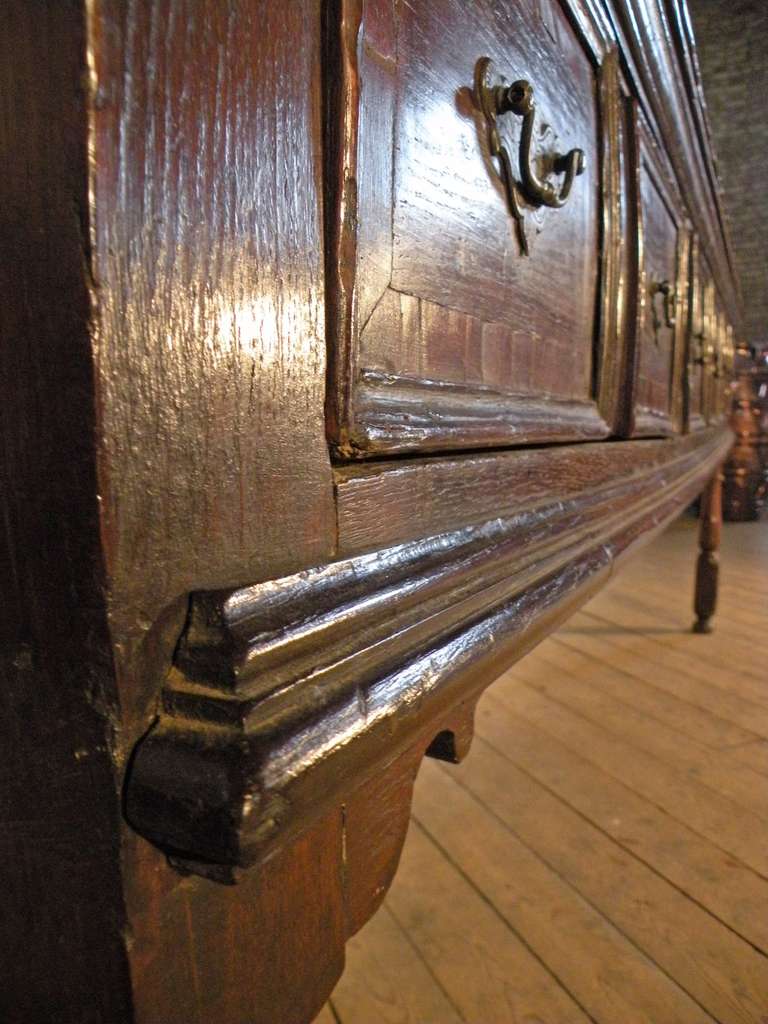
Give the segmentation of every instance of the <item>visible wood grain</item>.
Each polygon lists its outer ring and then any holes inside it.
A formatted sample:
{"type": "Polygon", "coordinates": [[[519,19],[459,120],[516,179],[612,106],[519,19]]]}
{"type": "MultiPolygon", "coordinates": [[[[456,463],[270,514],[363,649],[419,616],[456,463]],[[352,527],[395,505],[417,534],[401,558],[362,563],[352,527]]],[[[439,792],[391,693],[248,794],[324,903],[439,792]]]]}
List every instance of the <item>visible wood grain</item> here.
{"type": "MultiPolygon", "coordinates": [[[[139,0],[129,5],[101,0],[89,6],[91,221],[88,228],[95,285],[95,387],[98,412],[100,526],[108,581],[111,635],[120,690],[121,720],[115,761],[122,770],[130,748],[156,715],[157,684],[168,668],[191,590],[271,577],[330,557],[334,539],[332,492],[323,416],[325,371],[320,162],[321,141],[319,3],[278,5],[254,0],[228,4],[139,0]]],[[[199,879],[185,881],[153,847],[125,827],[122,860],[136,1020],[144,1024],[309,1019],[341,970],[343,938],[338,809],[318,828],[247,883],[242,895],[199,879]],[[280,895],[305,884],[311,889],[297,918],[280,895]],[[303,963],[301,986],[288,980],[297,963],[303,963]]]]}
{"type": "MultiPolygon", "coordinates": [[[[588,631],[600,621],[588,610],[539,647],[495,684],[481,703],[474,748],[459,772],[424,766],[416,787],[414,814],[434,840],[422,863],[425,876],[433,877],[447,860],[552,971],[552,985],[564,986],[594,1020],[614,1024],[648,1015],[653,1022],[691,1013],[693,1019],[759,1021],[766,1011],[764,974],[768,947],[768,881],[677,816],[674,803],[665,811],[654,794],[641,795],[629,773],[623,782],[614,776],[613,765],[633,762],[631,742],[602,767],[592,760],[594,742],[568,728],[557,738],[548,731],[548,718],[536,725],[493,697],[495,693],[517,694],[525,684],[520,672],[528,665],[534,677],[563,679],[588,677],[583,657],[572,661],[560,638],[584,637],[601,656],[589,678],[632,707],[641,693],[650,715],[655,696],[673,691],[658,689],[659,663],[638,658],[634,676],[625,676],[616,665],[624,656],[611,639],[624,633],[588,631]],[[553,650],[565,651],[553,666],[553,650]]],[[[689,555],[695,524],[686,518],[671,528],[592,602],[604,604],[635,596],[644,578],[658,578],[657,594],[644,599],[666,633],[708,644],[708,638],[690,638],[680,593],[693,573],[689,555]]],[[[746,575],[757,599],[766,597],[765,552],[759,527],[740,524],[724,531],[724,556],[740,576],[746,575]]],[[[676,725],[685,735],[696,727],[697,689],[727,693],[701,676],[686,678],[685,700],[676,702],[676,725]],[[690,724],[683,721],[685,706],[692,712],[690,724]]],[[[422,958],[422,924],[399,939],[400,955],[422,958]]],[[[408,885],[397,899],[420,922],[423,911],[418,885],[408,885]]],[[[378,938],[368,927],[354,941],[370,964],[380,953],[378,938]]],[[[481,922],[471,915],[459,929],[467,946],[474,947],[481,922]]],[[[718,749],[720,760],[729,761],[738,749],[747,765],[755,743],[718,749]]],[[[345,983],[361,991],[369,980],[351,961],[345,983]]],[[[752,650],[747,639],[732,639],[732,661],[743,662],[752,650]]],[[[723,591],[722,615],[742,607],[741,593],[723,591]]],[[[478,1019],[505,1019],[503,993],[478,1019]]],[[[401,1013],[406,1020],[415,995],[403,993],[401,1013]]],[[[355,1023],[354,1007],[348,1005],[341,1024],[355,1023]]],[[[670,705],[663,700],[654,715],[664,721],[670,705]]],[[[456,892],[448,881],[442,898],[449,903],[456,892]]],[[[740,698],[738,681],[727,683],[732,698],[740,698]]],[[[706,679],[718,679],[718,668],[710,666],[706,679]]],[[[755,829],[749,816],[742,821],[745,832],[755,829]]],[[[654,649],[651,635],[644,636],[645,648],[654,649]]],[[[441,952],[429,951],[436,968],[441,952]]],[[[392,934],[386,947],[395,955],[392,934]]],[[[709,732],[713,743],[725,738],[709,732]]]]}
{"type": "Polygon", "coordinates": [[[278,5],[259,0],[226,5],[137,0],[129,12],[113,0],[97,0],[90,17],[94,98],[91,139],[95,154],[92,238],[99,318],[98,359],[101,505],[114,634],[120,657],[125,744],[130,744],[150,721],[158,671],[170,653],[159,621],[184,617],[177,603],[193,590],[264,578],[323,560],[333,548],[333,505],[323,418],[325,363],[320,205],[320,101],[318,15],[317,3],[278,5]]]}
{"type": "Polygon", "coordinates": [[[706,340],[707,321],[705,315],[706,291],[708,283],[712,281],[712,275],[702,250],[698,236],[694,234],[691,241],[690,259],[688,335],[686,348],[688,353],[688,368],[685,376],[686,394],[686,415],[688,430],[701,429],[705,421],[704,389],[705,379],[704,359],[706,340]]]}
{"type": "Polygon", "coordinates": [[[353,938],[347,947],[347,968],[333,995],[334,1006],[342,1022],[364,1021],[368,1024],[439,1024],[460,1024],[465,1018],[461,1016],[417,950],[408,942],[407,935],[394,918],[390,909],[386,907],[369,922],[363,943],[353,938]]]}
{"type": "Polygon", "coordinates": [[[633,436],[667,434],[680,430],[679,392],[681,388],[680,350],[684,340],[687,314],[687,268],[688,256],[681,201],[676,189],[664,155],[653,139],[647,122],[639,114],[634,128],[638,213],[638,254],[639,258],[637,316],[635,324],[635,378],[632,432],[633,436]],[[670,301],[666,303],[660,289],[664,284],[671,290],[670,301]]]}
{"type": "Polygon", "coordinates": [[[407,930],[433,974],[465,1020],[491,1020],[498,1014],[514,1019],[580,1024],[589,1019],[539,961],[452,865],[445,860],[435,861],[429,839],[419,828],[414,827],[401,866],[398,886],[388,904],[400,927],[407,930]],[[465,935],[473,936],[472,942],[466,942],[465,935]]]}
{"type": "MultiPolygon", "coordinates": [[[[622,296],[610,268],[597,260],[601,219],[609,236],[619,238],[621,228],[610,204],[620,204],[622,184],[611,169],[616,161],[616,119],[600,112],[616,102],[616,73],[597,97],[595,67],[607,53],[607,22],[574,0],[576,31],[558,7],[549,8],[548,34],[542,31],[538,4],[530,3],[508,10],[484,2],[471,11],[451,0],[417,8],[390,0],[339,0],[326,10],[329,58],[326,64],[328,167],[333,190],[329,207],[332,367],[329,420],[337,454],[349,458],[385,452],[606,436],[610,429],[597,411],[593,380],[600,331],[606,351],[621,348],[613,308],[622,296]],[[534,258],[522,257],[473,89],[474,66],[481,56],[493,57],[504,75],[526,74],[534,80],[540,115],[558,137],[536,143],[544,155],[579,146],[586,152],[586,168],[564,210],[526,209],[534,258]],[[384,376],[418,389],[420,428],[407,430],[416,410],[400,411],[384,376]],[[463,402],[444,408],[435,385],[467,384],[463,402]],[[418,309],[418,330],[411,330],[392,312],[399,305],[418,309]],[[595,314],[600,275],[607,281],[603,309],[610,322],[597,326],[595,314]],[[496,394],[495,431],[483,413],[485,388],[496,394]],[[514,358],[498,357],[500,339],[514,358]],[[612,193],[601,208],[602,185],[612,193]],[[442,436],[453,416],[457,427],[442,436]]],[[[519,119],[507,116],[502,127],[515,154],[520,132],[519,119]]],[[[605,389],[618,386],[612,371],[605,389]]]]}
{"type": "Polygon", "coordinates": [[[689,18],[684,4],[641,0],[629,0],[615,5],[614,21],[633,88],[641,98],[643,109],[651,115],[671,160],[675,175],[686,195],[688,215],[693,219],[703,250],[715,273],[718,288],[725,296],[731,320],[738,318],[738,302],[735,289],[732,256],[718,191],[714,184],[717,180],[708,134],[703,93],[698,73],[689,18]]]}
{"type": "MultiPolygon", "coordinates": [[[[676,447],[668,446],[624,478],[613,475],[610,483],[564,499],[558,488],[537,506],[448,533],[334,563],[248,588],[196,596],[163,690],[163,711],[133,754],[125,795],[125,813],[134,828],[203,875],[214,865],[229,870],[261,864],[333,803],[344,803],[354,781],[381,767],[414,742],[417,734],[454,708],[460,696],[470,703],[482,687],[483,671],[501,670],[535,644],[593,591],[613,565],[649,537],[695,495],[723,449],[723,434],[703,433],[676,447]]],[[[406,785],[391,802],[386,788],[379,803],[388,810],[376,831],[384,834],[389,813],[398,837],[411,790],[406,785]]]]}
{"type": "Polygon", "coordinates": [[[765,706],[768,702],[762,669],[753,659],[746,659],[737,667],[733,665],[732,648],[726,637],[713,635],[711,640],[697,644],[694,635],[681,634],[675,629],[661,629],[651,607],[629,594],[622,594],[612,608],[600,603],[593,611],[610,622],[617,635],[617,641],[629,649],[637,648],[639,634],[651,639],[651,644],[643,644],[654,661],[665,661],[670,666],[684,672],[700,675],[710,666],[715,665],[718,671],[712,674],[712,682],[720,688],[736,688],[738,693],[765,706]]]}
{"type": "Polygon", "coordinates": [[[571,649],[578,650],[638,680],[644,679],[647,666],[652,666],[654,684],[666,693],[689,701],[694,699],[698,706],[754,734],[768,738],[768,708],[741,693],[725,680],[723,684],[716,685],[717,673],[688,671],[669,663],[654,645],[645,644],[642,650],[631,636],[627,635],[628,645],[623,644],[620,628],[605,630],[605,620],[595,619],[590,614],[582,620],[572,620],[573,629],[560,631],[557,640],[571,649]],[[649,654],[644,653],[650,647],[649,654]]]}
{"type": "Polygon", "coordinates": [[[734,671],[732,655],[729,664],[718,656],[719,652],[710,648],[703,651],[678,649],[667,641],[678,637],[661,631],[651,632],[647,621],[639,621],[652,613],[636,604],[629,607],[636,610],[637,618],[631,631],[625,626],[633,611],[622,606],[626,598],[622,595],[615,612],[591,611],[589,626],[585,629],[582,622],[573,622],[573,632],[565,631],[562,639],[582,647],[589,642],[576,634],[598,634],[601,640],[620,650],[621,655],[610,655],[621,659],[622,664],[638,667],[643,660],[653,665],[661,684],[672,690],[678,677],[681,689],[702,682],[702,690],[696,692],[700,700],[706,700],[732,720],[761,733],[764,728],[763,717],[768,707],[764,685],[750,674],[751,664],[746,660],[734,671]]]}
{"type": "Polygon", "coordinates": [[[573,749],[577,749],[594,764],[702,835],[727,853],[742,861],[763,877],[768,877],[768,853],[760,835],[754,831],[754,815],[691,776],[682,769],[614,736],[610,731],[589,721],[557,702],[528,689],[491,695],[523,717],[573,749]]]}
{"type": "Polygon", "coordinates": [[[442,533],[461,525],[541,507],[554,490],[563,501],[580,493],[593,495],[619,477],[629,478],[671,465],[670,456],[683,459],[695,451],[726,450],[731,435],[712,432],[681,440],[674,448],[665,443],[652,441],[617,443],[606,446],[572,446],[533,451],[450,456],[433,459],[340,468],[335,471],[340,554],[347,555],[405,542],[426,534],[442,533]]]}
{"type": "Polygon", "coordinates": [[[768,882],[733,858],[723,856],[722,851],[698,833],[599,768],[569,746],[507,709],[494,708],[494,714],[482,718],[479,735],[590,822],[609,836],[629,854],[639,859],[762,951],[768,954],[768,916],[765,911],[768,894],[768,882]]]}
{"type": "MultiPolygon", "coordinates": [[[[261,0],[92,0],[11,2],[3,22],[0,208],[8,251],[0,269],[3,572],[2,737],[9,752],[2,797],[7,889],[3,922],[2,1020],[34,1024],[51,1017],[78,1024],[307,1024],[341,972],[344,942],[380,904],[398,863],[414,775],[425,751],[450,760],[468,748],[473,700],[490,679],[550,631],[691,498],[723,453],[726,431],[714,430],[662,447],[609,445],[499,457],[450,455],[444,467],[392,461],[356,478],[331,471],[335,393],[325,422],[326,390],[354,391],[375,451],[600,438],[611,429],[596,401],[601,339],[623,340],[609,322],[622,293],[615,219],[620,178],[607,107],[636,84],[627,47],[617,62],[611,17],[593,2],[464,5],[448,0],[418,7],[380,0],[276,4],[261,0]],[[465,93],[476,58],[475,42],[512,71],[532,74],[543,114],[566,145],[585,145],[589,163],[566,209],[546,215],[530,264],[518,258],[482,127],[465,93]],[[192,818],[213,794],[225,811],[207,820],[207,837],[226,841],[227,810],[270,829],[258,869],[225,886],[237,872],[164,837],[171,861],[125,822],[136,743],[174,714],[196,738],[162,779],[192,818]],[[201,594],[253,589],[271,593],[267,617],[299,642],[282,662],[273,650],[227,692],[177,686],[184,651],[177,645],[201,594]],[[398,300],[401,330],[376,341],[372,362],[348,374],[346,326],[375,337],[377,307],[404,281],[420,293],[398,300]],[[381,549],[406,544],[436,560],[436,574],[415,571],[410,586],[435,585],[416,616],[391,578],[403,565],[381,549]],[[354,577],[366,556],[380,563],[379,588],[324,606],[319,575],[354,577]],[[269,766],[274,806],[248,802],[250,774],[215,770],[223,736],[252,773],[269,766]],[[493,536],[464,563],[438,559],[444,529],[472,532],[484,523],[493,536]],[[423,120],[437,108],[421,101],[420,84],[441,101],[447,133],[423,120]],[[258,700],[281,673],[290,684],[265,713],[258,700]],[[398,363],[420,338],[415,388],[398,363]],[[360,126],[333,120],[362,99],[360,126]],[[342,695],[332,721],[322,704],[342,695]],[[338,688],[321,686],[328,665],[338,688]],[[421,196],[410,171],[433,190],[421,196]],[[600,237],[612,251],[599,263],[600,237]]],[[[549,1021],[587,1019],[576,1003],[517,939],[468,884],[462,894],[499,935],[474,957],[506,1005],[549,1021]]],[[[451,973],[434,963],[442,940],[427,921],[428,961],[462,1017],[487,1006],[482,973],[472,979],[454,934],[451,973]]],[[[711,220],[703,246],[717,276],[712,312],[721,340],[734,317],[712,207],[697,165],[685,194],[711,220]]],[[[706,399],[713,424],[723,417],[724,379],[710,373],[706,399]]],[[[707,657],[669,644],[659,655],[695,667],[707,657]]],[[[681,105],[679,82],[667,67],[663,88],[681,105]]],[[[738,813],[717,831],[735,848],[738,813]]],[[[704,789],[680,786],[686,812],[704,789]]],[[[239,639],[264,654],[264,632],[239,639]]],[[[756,864],[754,837],[741,851],[756,864]]]]}
{"type": "MultiPolygon", "coordinates": [[[[768,960],[638,860],[628,854],[497,753],[482,744],[477,744],[471,778],[460,768],[456,773],[469,789],[553,869],[659,965],[717,1021],[754,1022],[766,1008],[765,994],[768,989],[768,960]],[[696,953],[693,957],[690,941],[694,940],[696,953]]],[[[478,730],[485,717],[496,715],[490,700],[479,715],[478,730]]]]}
{"type": "Polygon", "coordinates": [[[551,668],[565,667],[569,678],[576,678],[592,685],[608,695],[613,696],[677,730],[704,745],[718,750],[759,740],[757,732],[740,727],[686,699],[683,695],[667,691],[644,680],[645,686],[632,685],[632,674],[612,665],[609,653],[603,652],[604,660],[594,654],[586,655],[580,652],[576,646],[557,636],[544,641],[538,648],[539,660],[551,668]]]}
{"type": "Polygon", "coordinates": [[[616,1021],[629,1018],[641,1024],[655,1024],[659,1021],[702,1022],[709,1019],[699,1006],[653,964],[537,856],[485,806],[438,768],[425,764],[416,813],[417,822],[441,843],[445,856],[455,863],[466,877],[471,877],[495,910],[526,942],[535,954],[593,1019],[616,1021]],[[601,971],[599,964],[611,964],[610,971],[601,971]]]}
{"type": "Polygon", "coordinates": [[[636,246],[626,244],[628,238],[637,238],[639,220],[635,193],[633,144],[635,110],[621,68],[618,49],[607,53],[600,70],[599,84],[602,119],[602,222],[601,243],[600,340],[597,392],[600,412],[615,432],[627,437],[631,430],[632,396],[627,384],[633,377],[634,333],[633,327],[638,307],[637,287],[633,286],[638,274],[638,254],[636,246]]]}
{"type": "Polygon", "coordinates": [[[755,814],[758,825],[761,820],[768,830],[768,788],[757,774],[744,766],[737,765],[711,751],[702,743],[613,697],[570,672],[562,676],[557,666],[547,661],[544,654],[542,661],[531,667],[521,666],[520,674],[531,687],[572,710],[578,715],[673,766],[684,769],[686,774],[755,814]]]}

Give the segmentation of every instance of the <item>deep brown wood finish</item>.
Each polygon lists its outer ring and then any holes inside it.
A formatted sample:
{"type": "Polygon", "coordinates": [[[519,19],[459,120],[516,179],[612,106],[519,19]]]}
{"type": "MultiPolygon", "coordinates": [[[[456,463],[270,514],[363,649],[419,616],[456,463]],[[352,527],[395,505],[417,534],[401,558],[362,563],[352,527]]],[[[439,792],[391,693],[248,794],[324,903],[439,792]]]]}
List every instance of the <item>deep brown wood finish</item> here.
{"type": "Polygon", "coordinates": [[[699,541],[700,551],[697,561],[694,606],[696,618],[693,628],[695,633],[710,633],[712,628],[710,621],[715,612],[717,601],[719,566],[718,554],[722,525],[722,473],[719,468],[702,494],[700,512],[700,534],[699,541]]]}
{"type": "Polygon", "coordinates": [[[448,999],[470,1020],[506,1021],[524,990],[541,1020],[553,1020],[549,1002],[567,995],[593,1019],[610,1024],[753,1022],[764,1016],[768,986],[768,881],[749,866],[750,859],[764,870],[765,747],[759,735],[768,732],[765,686],[746,672],[766,647],[744,619],[744,587],[751,595],[754,621],[768,604],[768,538],[759,524],[739,524],[723,530],[723,586],[718,610],[719,636],[693,637],[680,590],[694,584],[690,552],[697,525],[686,516],[666,531],[577,615],[493,685],[478,706],[473,754],[459,767],[425,764],[416,784],[412,825],[396,880],[380,914],[348,947],[347,968],[331,999],[341,1024],[454,1020],[448,999]],[[518,951],[523,942],[534,964],[547,966],[548,980],[535,994],[516,979],[537,977],[518,951]],[[741,705],[749,724],[734,731],[729,716],[741,705]],[[689,668],[670,667],[685,650],[689,668]],[[713,660],[725,651],[733,671],[713,660]]]}
{"type": "MultiPolygon", "coordinates": [[[[595,458],[586,448],[561,453],[579,483],[570,499],[560,495],[556,502],[518,492],[519,509],[486,522],[352,558],[249,589],[199,596],[193,602],[164,693],[164,707],[159,721],[135,753],[125,801],[129,820],[153,841],[201,873],[258,864],[306,828],[308,821],[342,797],[349,778],[363,778],[451,707],[459,692],[468,701],[493,667],[520,656],[593,588],[612,564],[697,492],[711,464],[731,442],[721,431],[692,439],[681,453],[664,446],[611,446],[597,472],[609,481],[600,486],[578,469],[582,460],[595,458]]],[[[548,472],[549,453],[517,456],[534,478],[548,472]]]]}
{"type": "Polygon", "coordinates": [[[638,298],[635,325],[635,389],[631,434],[635,436],[673,434],[681,429],[682,407],[681,374],[683,346],[686,328],[688,237],[682,216],[682,202],[675,188],[663,154],[653,139],[647,124],[641,116],[635,124],[635,164],[637,179],[638,298]]]}
{"type": "Polygon", "coordinates": [[[714,271],[717,288],[723,295],[731,320],[737,321],[739,308],[730,248],[721,207],[700,79],[687,7],[675,0],[625,0],[611,6],[611,19],[620,41],[633,89],[639,97],[644,112],[664,144],[673,167],[675,178],[686,197],[686,211],[699,235],[704,252],[714,271]]]}
{"type": "MultiPolygon", "coordinates": [[[[615,413],[623,334],[620,268],[597,258],[602,233],[606,253],[617,250],[626,224],[619,134],[619,74],[599,14],[585,5],[573,4],[574,28],[557,3],[532,1],[508,9],[490,4],[463,5],[450,0],[417,7],[391,0],[341,0],[327,9],[328,163],[335,190],[328,214],[332,365],[329,416],[331,438],[338,455],[353,457],[392,452],[597,438],[611,432],[599,410],[615,413]],[[482,56],[494,60],[494,76],[529,78],[535,87],[542,135],[536,146],[539,161],[578,145],[586,153],[586,167],[564,209],[524,207],[532,257],[523,256],[473,85],[476,64],[482,56]],[[598,393],[593,382],[600,353],[605,352],[598,393]]],[[[509,113],[501,126],[506,145],[517,154],[521,120],[509,113]]]]}
{"type": "Polygon", "coordinates": [[[119,713],[104,591],[105,575],[98,530],[99,516],[94,450],[97,414],[90,332],[93,304],[89,267],[87,165],[87,94],[84,88],[86,27],[80,4],[33,2],[5,3],[0,41],[0,230],[4,250],[0,265],[0,606],[0,739],[4,753],[0,823],[4,880],[0,916],[3,980],[0,984],[0,1018],[11,1024],[50,1020],[52,1012],[66,1022],[118,1022],[132,1017],[119,846],[120,807],[115,758],[119,713]]]}
{"type": "Polygon", "coordinates": [[[700,245],[698,237],[694,234],[691,241],[690,256],[688,323],[686,358],[687,372],[684,378],[685,396],[685,422],[688,430],[692,431],[703,428],[705,421],[705,398],[704,393],[707,343],[706,293],[707,283],[713,280],[700,245]]]}
{"type": "MultiPolygon", "coordinates": [[[[111,626],[122,705],[118,768],[157,712],[158,680],[167,670],[192,590],[274,576],[329,557],[333,546],[332,492],[322,413],[325,370],[319,178],[320,174],[319,5],[245,2],[230,5],[142,1],[129,8],[105,0],[90,7],[91,83],[91,239],[99,313],[95,344],[99,406],[101,526],[109,585],[111,626]]],[[[316,1008],[318,990],[329,989],[341,967],[344,932],[338,814],[249,879],[240,897],[200,879],[186,880],[126,826],[122,857],[136,1016],[142,1023],[256,1019],[306,1020],[316,1008]],[[280,894],[308,886],[299,920],[280,894]],[[303,988],[290,979],[302,963],[303,988]]]]}
{"type": "MultiPolygon", "coordinates": [[[[3,40],[1,211],[10,245],[0,273],[3,523],[3,734],[12,751],[3,792],[9,883],[0,930],[7,976],[0,992],[4,1020],[35,1024],[51,1013],[74,1024],[307,1024],[342,971],[344,942],[378,907],[398,865],[414,777],[425,754],[458,759],[468,750],[475,698],[495,675],[541,639],[701,488],[730,443],[721,421],[727,357],[711,363],[706,413],[714,427],[687,438],[462,454],[457,450],[625,434],[631,405],[638,207],[631,154],[633,106],[648,121],[648,147],[675,147],[671,124],[660,127],[613,18],[597,2],[501,4],[310,3],[72,0],[61,6],[11,0],[3,40]],[[535,88],[539,155],[583,146],[588,162],[563,209],[525,210],[531,255],[524,257],[471,89],[476,59],[490,55],[505,76],[528,74],[535,88]],[[335,456],[453,450],[447,455],[331,466],[335,456]]],[[[707,248],[717,351],[725,354],[734,313],[721,258],[707,248]]],[[[680,182],[679,228],[705,185],[694,160],[695,188],[680,182]]],[[[517,154],[520,118],[501,117],[510,152],[517,154]]],[[[681,386],[683,347],[676,338],[670,371],[681,386]]],[[[714,197],[696,215],[710,221],[714,197]]]]}

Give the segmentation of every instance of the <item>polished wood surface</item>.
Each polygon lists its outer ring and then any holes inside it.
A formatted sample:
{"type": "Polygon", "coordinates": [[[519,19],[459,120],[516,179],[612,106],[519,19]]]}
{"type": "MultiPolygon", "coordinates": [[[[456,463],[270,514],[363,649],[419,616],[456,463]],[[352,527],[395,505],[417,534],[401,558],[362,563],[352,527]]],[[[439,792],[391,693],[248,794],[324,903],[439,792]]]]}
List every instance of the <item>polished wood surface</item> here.
{"type": "MultiPolygon", "coordinates": [[[[577,29],[556,3],[534,0],[508,9],[488,2],[468,6],[449,0],[417,6],[385,0],[342,0],[329,6],[327,30],[337,44],[328,66],[334,127],[329,142],[330,173],[337,186],[328,226],[333,242],[329,271],[335,309],[329,334],[334,360],[329,423],[337,453],[346,457],[390,452],[602,437],[612,430],[597,407],[611,406],[613,380],[603,378],[597,394],[593,381],[601,349],[615,349],[623,336],[609,307],[619,302],[618,285],[602,267],[606,306],[601,324],[596,317],[601,275],[598,238],[620,237],[622,216],[610,208],[619,198],[613,168],[623,157],[617,147],[615,56],[596,10],[576,2],[571,13],[577,29]],[[554,156],[578,145],[585,153],[586,167],[562,210],[523,205],[531,256],[523,255],[473,84],[476,64],[482,57],[494,61],[493,81],[531,78],[537,99],[537,159],[550,169],[554,156]]],[[[520,119],[509,113],[500,129],[511,152],[520,146],[520,119]]]]}
{"type": "Polygon", "coordinates": [[[680,350],[686,325],[680,323],[684,312],[687,287],[687,230],[683,221],[681,201],[671,182],[672,178],[663,155],[653,141],[646,122],[639,117],[635,127],[638,188],[638,240],[639,264],[636,333],[636,368],[632,432],[634,436],[670,434],[680,430],[682,386],[680,350]]]}
{"type": "Polygon", "coordinates": [[[426,764],[417,783],[411,824],[397,879],[380,913],[348,946],[346,970],[332,996],[334,1019],[342,1023],[502,1021],[529,1014],[539,1020],[594,1020],[604,1024],[723,1021],[758,1024],[768,1011],[768,866],[763,845],[768,761],[768,706],[762,669],[768,592],[766,529],[755,523],[725,526],[719,634],[692,638],[679,590],[692,587],[697,523],[689,517],[672,526],[578,614],[490,688],[479,704],[472,753],[460,767],[426,764]],[[753,598],[745,613],[744,592],[753,598]]]}
{"type": "MultiPolygon", "coordinates": [[[[396,753],[440,734],[460,693],[462,704],[471,707],[479,692],[504,666],[527,651],[589,595],[628,552],[647,539],[695,495],[732,443],[726,431],[691,436],[682,452],[662,443],[613,445],[596,454],[584,446],[559,451],[552,467],[550,453],[521,453],[506,459],[511,476],[522,479],[518,494],[494,495],[495,518],[474,526],[446,488],[446,502],[463,526],[243,589],[198,595],[192,603],[163,692],[162,714],[135,753],[126,792],[126,816],[137,829],[191,869],[207,874],[263,863],[325,810],[342,803],[351,781],[382,769],[396,753]],[[551,501],[550,471],[557,481],[557,499],[551,501]],[[564,493],[570,477],[574,493],[564,493]]],[[[714,532],[706,533],[707,602],[715,601],[714,532]]],[[[339,543],[345,545],[345,526],[340,524],[339,543]]]]}
{"type": "MultiPolygon", "coordinates": [[[[425,756],[454,762],[467,754],[481,690],[563,621],[711,480],[732,439],[722,417],[737,310],[684,13],[674,3],[526,0],[525,4],[335,0],[276,4],[261,0],[92,0],[8,0],[3,14],[0,204],[9,258],[0,261],[3,674],[2,736],[10,750],[1,801],[8,884],[0,926],[5,975],[0,994],[3,1021],[37,1024],[51,1012],[74,1024],[307,1024],[342,973],[345,942],[379,907],[398,867],[415,777],[425,756]],[[707,262],[704,428],[684,435],[683,411],[689,223],[707,262]],[[674,221],[677,327],[643,356],[648,294],[639,278],[670,272],[674,221]],[[497,91],[499,139],[481,99],[476,62],[485,55],[505,78],[528,74],[538,106],[513,113],[512,89],[497,91]],[[642,120],[646,150],[668,178],[664,210],[640,191],[633,146],[642,120]],[[633,408],[658,408],[652,436],[630,441],[633,408]],[[561,192],[578,146],[587,160],[563,206],[561,192]],[[499,152],[516,158],[502,187],[499,152]]],[[[540,971],[520,998],[540,989],[540,971]]]]}

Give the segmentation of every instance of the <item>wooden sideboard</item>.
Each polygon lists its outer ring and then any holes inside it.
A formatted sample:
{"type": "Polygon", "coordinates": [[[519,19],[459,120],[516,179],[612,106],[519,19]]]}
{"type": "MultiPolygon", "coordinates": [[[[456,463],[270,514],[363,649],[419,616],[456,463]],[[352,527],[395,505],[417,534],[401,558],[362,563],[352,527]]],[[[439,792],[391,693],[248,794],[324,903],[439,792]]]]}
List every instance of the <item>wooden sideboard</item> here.
{"type": "Polygon", "coordinates": [[[724,408],[739,314],[687,11],[679,0],[285,0],[67,0],[8,0],[1,37],[0,204],[6,257],[0,262],[0,375],[2,430],[2,736],[9,755],[3,778],[2,1019],[10,1023],[309,1024],[342,972],[345,941],[376,911],[394,875],[408,823],[412,784],[424,754],[453,761],[467,753],[478,694],[600,587],[620,563],[704,490],[695,628],[707,631],[716,600],[721,465],[732,442],[724,408]]]}

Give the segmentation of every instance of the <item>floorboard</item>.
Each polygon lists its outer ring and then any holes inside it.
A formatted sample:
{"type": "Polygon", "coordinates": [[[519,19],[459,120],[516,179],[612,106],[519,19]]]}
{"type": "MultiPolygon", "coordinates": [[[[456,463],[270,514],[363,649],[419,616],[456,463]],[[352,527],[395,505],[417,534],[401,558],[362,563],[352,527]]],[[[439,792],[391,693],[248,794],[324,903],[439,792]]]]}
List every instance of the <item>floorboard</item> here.
{"type": "Polygon", "coordinates": [[[583,610],[491,687],[479,706],[471,755],[458,767],[426,761],[417,782],[411,826],[397,878],[380,913],[348,944],[347,969],[317,1024],[549,1024],[592,1021],[598,1024],[684,1024],[715,1021],[731,1024],[768,1024],[768,524],[727,524],[724,529],[719,610],[711,637],[690,633],[697,524],[685,518],[666,531],[583,610]]]}

